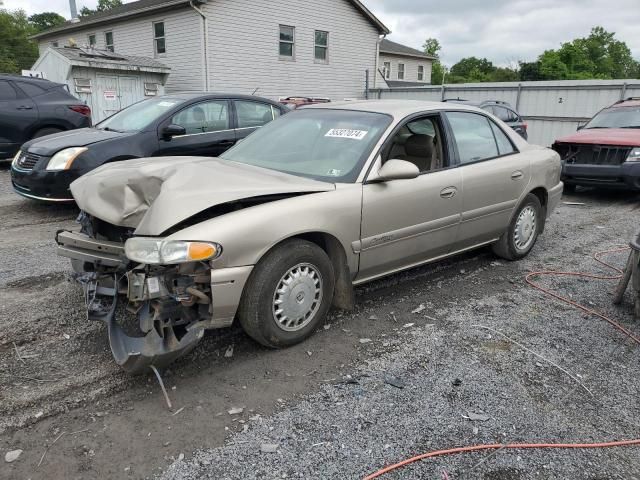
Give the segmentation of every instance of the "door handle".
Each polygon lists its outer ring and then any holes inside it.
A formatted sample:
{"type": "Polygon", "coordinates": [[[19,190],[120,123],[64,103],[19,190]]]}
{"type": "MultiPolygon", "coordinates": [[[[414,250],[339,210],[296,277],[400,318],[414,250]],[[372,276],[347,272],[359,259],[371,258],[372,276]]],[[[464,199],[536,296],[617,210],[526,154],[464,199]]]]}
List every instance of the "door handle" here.
{"type": "Polygon", "coordinates": [[[440,197],[445,198],[452,198],[457,192],[457,188],[453,187],[448,187],[443,189],[440,193],[440,197]]]}
{"type": "Polygon", "coordinates": [[[18,110],[30,110],[34,107],[28,106],[23,106],[25,105],[15,108],[18,110]]]}
{"type": "Polygon", "coordinates": [[[511,178],[514,180],[518,180],[524,177],[523,173],[520,171],[516,171],[511,174],[511,178]]]}

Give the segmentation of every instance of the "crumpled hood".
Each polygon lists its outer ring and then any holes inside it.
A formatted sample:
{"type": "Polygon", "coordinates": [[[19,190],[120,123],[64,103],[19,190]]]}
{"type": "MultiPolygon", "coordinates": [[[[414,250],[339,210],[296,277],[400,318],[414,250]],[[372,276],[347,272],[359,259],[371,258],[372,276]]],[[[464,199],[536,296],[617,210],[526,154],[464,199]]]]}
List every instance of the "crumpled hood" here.
{"type": "Polygon", "coordinates": [[[79,207],[91,215],[115,225],[136,228],[136,235],[159,235],[176,224],[212,206],[253,197],[276,194],[329,191],[335,189],[335,185],[262,168],[214,158],[198,157],[162,157],[131,160],[104,165],[84,175],[71,184],[71,192],[79,207]]]}

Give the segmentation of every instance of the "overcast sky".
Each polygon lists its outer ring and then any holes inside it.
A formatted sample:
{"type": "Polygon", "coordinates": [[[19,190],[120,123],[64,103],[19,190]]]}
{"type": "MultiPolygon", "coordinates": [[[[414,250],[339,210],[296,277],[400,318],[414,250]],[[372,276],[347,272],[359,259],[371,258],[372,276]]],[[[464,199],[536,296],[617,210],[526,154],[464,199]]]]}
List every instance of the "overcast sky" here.
{"type": "MultiPolygon", "coordinates": [[[[425,38],[436,37],[443,46],[442,59],[449,66],[465,56],[485,57],[497,64],[505,65],[520,60],[532,60],[545,49],[556,48],[563,42],[581,36],[586,36],[593,25],[602,25],[607,30],[616,32],[619,39],[626,41],[636,59],[640,58],[640,36],[637,29],[640,24],[640,0],[362,0],[392,31],[389,39],[420,49],[425,38]]],[[[5,9],[23,8],[30,14],[53,10],[69,18],[68,0],[4,0],[5,9]]],[[[76,0],[79,9],[83,6],[95,7],[97,0],[76,0]]]]}

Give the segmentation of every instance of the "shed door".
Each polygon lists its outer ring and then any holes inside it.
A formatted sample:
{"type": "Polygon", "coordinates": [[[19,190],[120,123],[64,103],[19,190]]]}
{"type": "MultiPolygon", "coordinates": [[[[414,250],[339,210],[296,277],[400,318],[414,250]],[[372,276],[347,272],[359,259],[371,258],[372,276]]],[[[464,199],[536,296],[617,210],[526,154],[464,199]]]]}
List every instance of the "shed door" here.
{"type": "Polygon", "coordinates": [[[117,94],[120,101],[120,109],[123,109],[134,103],[135,103],[143,98],[141,92],[139,90],[139,80],[135,77],[118,76],[118,82],[119,86],[117,94]]]}
{"type": "Polygon", "coordinates": [[[96,75],[96,92],[97,96],[96,100],[96,104],[98,111],[98,120],[101,120],[115,113],[121,109],[120,105],[120,101],[118,97],[118,77],[116,76],[96,75]]]}

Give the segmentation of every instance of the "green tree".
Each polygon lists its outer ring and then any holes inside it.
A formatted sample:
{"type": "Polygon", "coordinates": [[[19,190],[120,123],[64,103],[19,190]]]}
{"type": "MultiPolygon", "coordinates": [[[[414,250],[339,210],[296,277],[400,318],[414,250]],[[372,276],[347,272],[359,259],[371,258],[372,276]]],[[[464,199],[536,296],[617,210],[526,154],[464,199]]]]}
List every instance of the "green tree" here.
{"type": "Polygon", "coordinates": [[[438,40],[434,38],[427,38],[423,45],[423,51],[427,54],[436,57],[432,62],[431,80],[431,84],[438,85],[442,84],[447,71],[446,67],[439,61],[439,55],[442,47],[438,40]]]}
{"type": "Polygon", "coordinates": [[[89,8],[85,6],[81,8],[79,12],[80,16],[89,16],[99,12],[104,12],[110,10],[114,8],[122,5],[122,0],[98,0],[98,4],[95,10],[89,8]]]}
{"type": "Polygon", "coordinates": [[[472,79],[478,81],[482,81],[481,78],[485,78],[490,79],[490,74],[496,69],[491,62],[485,58],[467,57],[462,59],[451,67],[450,72],[451,76],[467,79],[472,79]]]}
{"type": "Polygon", "coordinates": [[[540,72],[540,62],[537,61],[533,62],[524,62],[520,61],[519,64],[519,80],[526,81],[537,81],[543,79],[540,72]]]}
{"type": "Polygon", "coordinates": [[[29,17],[28,19],[31,24],[37,32],[40,32],[57,26],[65,23],[66,19],[60,15],[54,12],[42,12],[44,13],[35,14],[29,17]]]}
{"type": "Polygon", "coordinates": [[[8,11],[0,8],[0,72],[5,73],[19,73],[23,69],[29,69],[38,57],[38,49],[36,43],[30,40],[29,36],[36,33],[34,26],[30,24],[26,14],[23,10],[8,11]]]}

